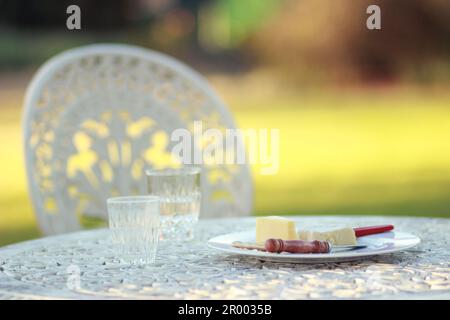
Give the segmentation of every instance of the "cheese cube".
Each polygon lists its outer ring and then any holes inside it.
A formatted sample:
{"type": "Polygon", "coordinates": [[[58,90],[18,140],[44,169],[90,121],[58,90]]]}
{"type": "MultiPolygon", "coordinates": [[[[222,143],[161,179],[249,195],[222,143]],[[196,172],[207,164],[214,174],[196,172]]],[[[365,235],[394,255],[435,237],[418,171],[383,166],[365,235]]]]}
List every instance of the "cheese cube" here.
{"type": "Polygon", "coordinates": [[[304,231],[299,231],[299,239],[302,240],[313,241],[311,240],[327,241],[334,245],[356,245],[357,241],[354,230],[351,228],[343,228],[326,232],[304,231]]]}
{"type": "Polygon", "coordinates": [[[265,243],[266,240],[270,238],[280,239],[287,240],[298,240],[298,235],[296,229],[295,221],[286,218],[275,216],[268,217],[260,217],[256,218],[256,243],[265,243]]]}

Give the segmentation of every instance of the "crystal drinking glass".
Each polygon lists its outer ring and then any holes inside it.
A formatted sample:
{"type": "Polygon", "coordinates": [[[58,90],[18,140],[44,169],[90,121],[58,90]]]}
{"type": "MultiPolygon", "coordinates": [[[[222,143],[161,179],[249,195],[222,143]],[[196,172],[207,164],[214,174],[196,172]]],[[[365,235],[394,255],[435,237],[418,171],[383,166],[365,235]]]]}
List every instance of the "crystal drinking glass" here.
{"type": "Polygon", "coordinates": [[[112,241],[117,250],[118,256],[123,262],[133,264],[143,264],[154,263],[158,244],[160,227],[160,213],[159,198],[155,196],[131,196],[127,197],[115,197],[107,199],[108,215],[112,241]]]}
{"type": "Polygon", "coordinates": [[[161,230],[160,235],[160,240],[189,240],[193,238],[195,224],[197,223],[200,209],[201,192],[200,185],[200,167],[185,167],[180,169],[146,170],[149,194],[160,197],[161,230]]]}

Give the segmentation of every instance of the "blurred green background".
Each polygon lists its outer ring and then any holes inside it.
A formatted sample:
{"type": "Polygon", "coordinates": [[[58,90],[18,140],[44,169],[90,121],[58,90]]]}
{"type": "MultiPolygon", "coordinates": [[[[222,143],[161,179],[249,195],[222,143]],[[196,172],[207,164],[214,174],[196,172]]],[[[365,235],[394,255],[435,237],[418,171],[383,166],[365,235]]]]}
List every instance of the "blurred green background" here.
{"type": "Polygon", "coordinates": [[[280,128],[280,172],[272,176],[261,176],[257,167],[253,167],[255,186],[255,214],[370,214],[450,217],[450,2],[446,0],[351,1],[301,0],[213,0],[69,1],[0,0],[0,246],[40,236],[27,193],[21,136],[22,99],[27,85],[36,69],[49,57],[66,49],[90,43],[116,42],[140,45],[170,54],[197,69],[208,78],[234,114],[239,126],[245,128],[280,128]],[[66,9],[69,4],[78,4],[82,12],[82,30],[72,31],[66,29],[66,9]],[[382,30],[368,30],[366,9],[369,4],[378,4],[382,12],[382,30]]]}

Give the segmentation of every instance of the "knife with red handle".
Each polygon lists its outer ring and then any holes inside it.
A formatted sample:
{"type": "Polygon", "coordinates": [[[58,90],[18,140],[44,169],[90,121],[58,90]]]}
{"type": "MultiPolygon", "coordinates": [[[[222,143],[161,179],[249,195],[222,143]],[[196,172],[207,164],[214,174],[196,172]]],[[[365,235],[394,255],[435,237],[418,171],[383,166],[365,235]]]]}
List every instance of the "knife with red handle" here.
{"type": "MultiPolygon", "coordinates": [[[[311,241],[295,240],[267,239],[266,244],[248,243],[237,241],[233,242],[231,246],[243,249],[256,250],[272,252],[309,253],[328,253],[335,250],[350,250],[365,247],[365,245],[355,245],[335,246],[326,241],[321,241],[315,240],[311,241]]],[[[376,226],[370,226],[353,228],[356,237],[359,237],[386,232],[394,229],[394,225],[380,225],[376,226]]]]}
{"type": "Polygon", "coordinates": [[[361,227],[353,228],[356,237],[360,237],[368,235],[376,234],[386,232],[394,229],[394,225],[378,225],[380,226],[375,226],[361,227]]]}

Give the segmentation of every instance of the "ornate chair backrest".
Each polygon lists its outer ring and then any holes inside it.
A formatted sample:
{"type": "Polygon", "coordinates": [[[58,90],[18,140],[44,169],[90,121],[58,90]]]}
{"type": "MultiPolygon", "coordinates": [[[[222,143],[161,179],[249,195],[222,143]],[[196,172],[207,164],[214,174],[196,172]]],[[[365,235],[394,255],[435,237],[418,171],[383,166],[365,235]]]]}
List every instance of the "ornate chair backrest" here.
{"type": "MultiPolygon", "coordinates": [[[[106,199],[111,196],[120,195],[147,194],[144,169],[149,168],[161,168],[184,165],[170,152],[178,142],[170,138],[175,129],[186,129],[192,134],[195,121],[201,121],[202,130],[213,128],[223,131],[235,127],[231,114],[202,76],[173,58],[147,49],[124,45],[92,45],[67,51],[51,59],[37,72],[27,90],[23,123],[26,167],[29,190],[40,227],[45,234],[61,233],[98,225],[98,221],[107,221],[106,199]]],[[[248,215],[252,208],[252,183],[248,164],[238,164],[202,163],[202,203],[200,217],[216,217],[248,215]]],[[[192,146],[194,152],[202,151],[207,144],[203,141],[192,146]]],[[[238,143],[239,152],[245,152],[238,143]]]]}

